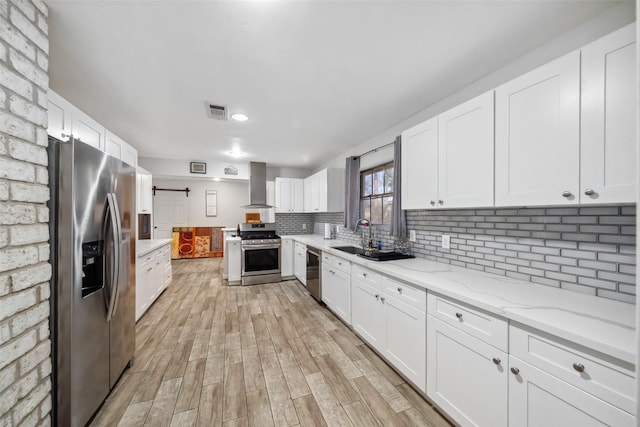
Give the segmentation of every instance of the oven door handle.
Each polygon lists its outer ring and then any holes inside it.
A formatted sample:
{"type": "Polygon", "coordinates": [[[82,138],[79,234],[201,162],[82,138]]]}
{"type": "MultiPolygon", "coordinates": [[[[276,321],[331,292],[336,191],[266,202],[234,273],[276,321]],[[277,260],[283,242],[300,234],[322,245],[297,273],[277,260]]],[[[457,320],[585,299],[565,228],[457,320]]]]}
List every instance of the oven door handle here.
{"type": "Polygon", "coordinates": [[[241,246],[242,251],[249,249],[278,249],[282,246],[279,244],[259,244],[255,245],[245,245],[241,246]]]}

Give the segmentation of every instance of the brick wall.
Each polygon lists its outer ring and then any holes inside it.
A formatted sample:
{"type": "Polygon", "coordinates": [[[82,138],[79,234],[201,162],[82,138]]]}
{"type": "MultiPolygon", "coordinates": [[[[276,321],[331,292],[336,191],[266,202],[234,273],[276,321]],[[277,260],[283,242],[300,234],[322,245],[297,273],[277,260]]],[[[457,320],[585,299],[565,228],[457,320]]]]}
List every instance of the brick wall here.
{"type": "MultiPolygon", "coordinates": [[[[416,231],[417,240],[412,246],[414,254],[419,257],[528,281],[631,303],[635,303],[636,206],[602,206],[598,207],[579,207],[457,210],[427,211],[409,211],[407,217],[408,229],[416,231]],[[451,235],[450,249],[441,249],[441,234],[451,235]]],[[[343,225],[342,214],[315,214],[314,232],[322,235],[325,222],[343,225]]],[[[373,241],[381,240],[385,247],[392,248],[395,240],[389,237],[389,226],[373,226],[373,241]]],[[[336,234],[337,238],[357,244],[361,242],[361,233],[344,230],[336,234]]]]}
{"type": "Polygon", "coordinates": [[[49,199],[47,146],[48,34],[47,20],[48,8],[42,0],[0,0],[0,426],[27,425],[50,425],[51,397],[51,344],[49,338],[49,306],[51,267],[49,263],[49,214],[46,203],[49,199]]]}

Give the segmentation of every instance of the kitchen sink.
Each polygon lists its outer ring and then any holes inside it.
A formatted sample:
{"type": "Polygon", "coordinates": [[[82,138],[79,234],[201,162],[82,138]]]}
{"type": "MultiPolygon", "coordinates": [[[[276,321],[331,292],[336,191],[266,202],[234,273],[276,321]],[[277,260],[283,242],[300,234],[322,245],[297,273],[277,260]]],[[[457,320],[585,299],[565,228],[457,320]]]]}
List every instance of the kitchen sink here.
{"type": "Polygon", "coordinates": [[[355,246],[340,246],[338,247],[333,247],[333,249],[339,250],[343,252],[360,256],[360,257],[374,261],[384,261],[404,259],[415,258],[415,256],[411,255],[404,254],[400,252],[390,251],[378,251],[366,253],[363,249],[355,246]]]}
{"type": "Polygon", "coordinates": [[[380,251],[372,252],[366,255],[363,250],[363,253],[359,253],[358,256],[367,259],[374,261],[385,261],[405,259],[415,258],[415,256],[393,251],[386,252],[380,251]]]}
{"type": "Polygon", "coordinates": [[[364,250],[358,247],[354,246],[339,246],[337,247],[333,247],[333,249],[339,250],[346,253],[359,255],[360,254],[364,254],[364,250]]]}

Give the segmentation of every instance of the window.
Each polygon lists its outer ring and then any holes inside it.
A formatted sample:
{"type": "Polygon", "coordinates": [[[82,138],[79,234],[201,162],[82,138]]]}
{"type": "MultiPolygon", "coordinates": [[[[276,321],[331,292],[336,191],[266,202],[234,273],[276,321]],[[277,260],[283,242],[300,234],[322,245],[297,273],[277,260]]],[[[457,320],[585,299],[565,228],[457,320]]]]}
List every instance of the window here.
{"type": "Polygon", "coordinates": [[[392,212],[394,171],[393,162],[391,162],[366,170],[360,172],[361,194],[361,211],[362,217],[370,219],[372,224],[390,224],[392,212]]]}

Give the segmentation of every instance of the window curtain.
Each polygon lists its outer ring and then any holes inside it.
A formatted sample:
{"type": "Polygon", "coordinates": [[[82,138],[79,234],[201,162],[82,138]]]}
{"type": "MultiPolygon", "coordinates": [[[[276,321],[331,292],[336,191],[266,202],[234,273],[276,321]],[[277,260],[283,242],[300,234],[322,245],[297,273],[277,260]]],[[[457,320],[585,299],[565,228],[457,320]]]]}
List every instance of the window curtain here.
{"type": "Polygon", "coordinates": [[[394,194],[392,206],[392,214],[390,232],[390,236],[398,238],[407,238],[406,211],[401,209],[401,175],[401,136],[397,136],[394,145],[394,194]]]}
{"type": "Polygon", "coordinates": [[[346,158],[345,177],[345,209],[344,228],[356,231],[357,227],[357,222],[359,218],[360,204],[360,179],[359,175],[360,171],[360,156],[354,156],[346,158]]]}

